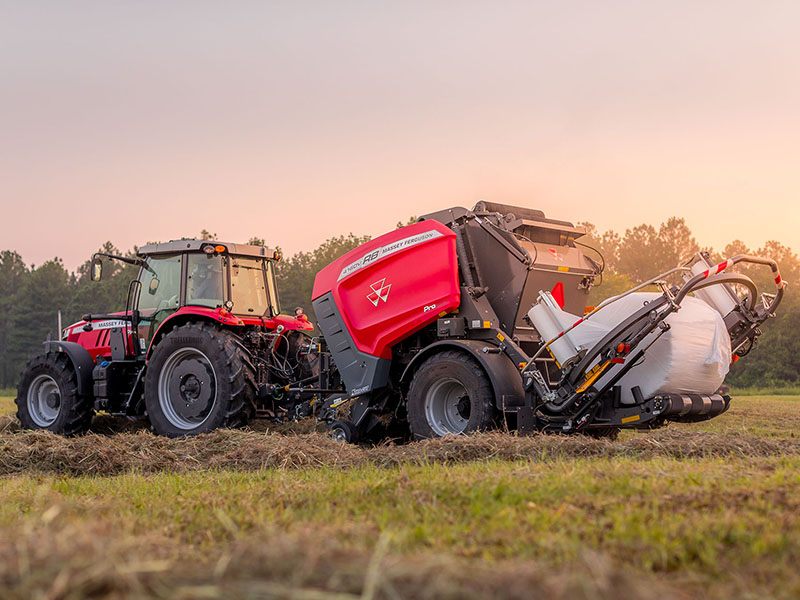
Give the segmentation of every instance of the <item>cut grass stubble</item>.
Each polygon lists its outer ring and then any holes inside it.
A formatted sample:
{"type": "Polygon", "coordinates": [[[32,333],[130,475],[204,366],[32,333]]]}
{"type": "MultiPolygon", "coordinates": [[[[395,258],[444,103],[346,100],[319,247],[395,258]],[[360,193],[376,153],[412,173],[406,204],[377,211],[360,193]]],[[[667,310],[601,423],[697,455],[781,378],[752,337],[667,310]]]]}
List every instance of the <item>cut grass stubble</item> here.
{"type": "Polygon", "coordinates": [[[739,400],[727,415],[707,423],[623,436],[618,442],[563,436],[520,437],[495,433],[410,444],[361,447],[339,444],[318,433],[277,434],[271,431],[221,431],[191,439],[169,440],[130,425],[97,418],[93,434],[66,439],[41,432],[21,432],[11,416],[0,419],[0,588],[20,598],[49,593],[53,597],[82,597],[98,589],[120,595],[331,598],[333,594],[385,597],[600,597],[660,598],[702,593],[710,598],[747,594],[791,597],[800,593],[795,566],[800,558],[800,405],[795,398],[739,400]]]}

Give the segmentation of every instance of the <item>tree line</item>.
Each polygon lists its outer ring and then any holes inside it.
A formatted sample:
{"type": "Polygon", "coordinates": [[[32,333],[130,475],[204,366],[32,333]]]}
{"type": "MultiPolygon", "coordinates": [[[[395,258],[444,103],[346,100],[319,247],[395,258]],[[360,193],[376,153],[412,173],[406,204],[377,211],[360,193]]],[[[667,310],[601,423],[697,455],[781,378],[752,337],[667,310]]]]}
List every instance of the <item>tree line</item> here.
{"type": "MultiPolygon", "coordinates": [[[[90,263],[88,259],[73,272],[67,271],[61,259],[54,258],[37,266],[26,264],[20,254],[12,250],[0,251],[0,387],[14,387],[27,359],[41,349],[41,342],[49,336],[58,338],[57,314],[60,309],[64,326],[76,321],[88,312],[110,312],[124,308],[130,281],[136,277],[137,268],[115,262],[106,263],[102,282],[91,282],[89,275],[90,263]]],[[[643,224],[620,233],[609,231],[602,232],[589,223],[583,223],[589,234],[580,241],[594,249],[586,251],[604,265],[602,283],[593,290],[590,301],[596,301],[628,289],[634,285],[679,264],[700,250],[708,252],[714,261],[737,254],[748,253],[770,256],[779,262],[784,279],[789,282],[799,281],[800,261],[791,249],[775,241],[767,242],[762,248],[750,249],[741,241],[735,240],[719,251],[700,246],[683,219],[672,217],[657,227],[643,224]]],[[[776,318],[764,325],[764,334],[750,356],[734,365],[728,379],[730,384],[742,386],[780,386],[800,384],[800,304],[790,288],[776,318]]],[[[299,252],[279,262],[276,269],[281,303],[284,311],[291,313],[295,307],[301,306],[311,313],[310,300],[315,273],[342,254],[368,240],[369,236],[358,236],[351,233],[330,238],[313,250],[299,252]]],[[[753,278],[762,290],[772,290],[769,269],[745,267],[741,270],[753,278]]],[[[98,251],[113,254],[135,255],[136,247],[124,253],[108,241],[98,251]]],[[[214,240],[217,235],[204,229],[198,237],[214,240]]],[[[264,243],[260,238],[250,238],[249,243],[264,243]]]]}

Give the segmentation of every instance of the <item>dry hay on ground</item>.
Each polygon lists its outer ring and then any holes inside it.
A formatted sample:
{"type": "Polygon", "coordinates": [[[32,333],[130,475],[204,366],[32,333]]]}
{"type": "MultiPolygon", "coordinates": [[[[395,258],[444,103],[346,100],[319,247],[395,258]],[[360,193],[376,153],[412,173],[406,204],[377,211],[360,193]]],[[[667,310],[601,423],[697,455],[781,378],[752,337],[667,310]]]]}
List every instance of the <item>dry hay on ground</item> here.
{"type": "Polygon", "coordinates": [[[774,440],[745,435],[702,432],[667,428],[620,441],[599,440],[581,436],[540,435],[526,436],[497,432],[424,441],[400,445],[388,444],[370,447],[341,444],[318,432],[293,434],[248,430],[222,430],[190,438],[170,439],[154,435],[143,429],[109,435],[96,433],[67,438],[40,431],[20,431],[18,425],[9,421],[0,424],[0,475],[30,472],[78,475],[113,475],[132,471],[144,473],[196,471],[206,469],[227,469],[249,471],[269,468],[292,469],[310,467],[344,468],[370,464],[385,467],[407,464],[443,463],[447,464],[489,459],[542,461],[564,458],[597,457],[665,457],[681,459],[711,457],[764,457],[800,454],[800,439],[774,440]]]}
{"type": "Polygon", "coordinates": [[[4,599],[46,598],[63,599],[94,597],[215,598],[283,598],[333,600],[354,600],[358,598],[534,598],[607,599],[623,597],[638,600],[687,597],[650,576],[634,575],[612,565],[609,560],[589,552],[573,564],[556,569],[531,561],[504,561],[489,563],[472,559],[425,554],[401,555],[388,552],[389,538],[383,536],[372,550],[342,547],[336,536],[319,529],[291,535],[278,531],[264,531],[258,536],[240,537],[235,530],[209,554],[181,546],[180,541],[151,535],[133,535],[120,525],[107,523],[72,524],[56,504],[43,512],[40,519],[6,532],[0,543],[0,588],[4,599]]]}

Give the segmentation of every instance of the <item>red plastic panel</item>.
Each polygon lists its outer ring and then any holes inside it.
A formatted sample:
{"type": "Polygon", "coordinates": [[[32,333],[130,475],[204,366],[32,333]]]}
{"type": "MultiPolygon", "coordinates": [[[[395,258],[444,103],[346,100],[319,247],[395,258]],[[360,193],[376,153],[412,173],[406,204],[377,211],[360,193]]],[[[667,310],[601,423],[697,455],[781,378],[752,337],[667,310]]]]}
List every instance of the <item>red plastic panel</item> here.
{"type": "Polygon", "coordinates": [[[559,281],[553,286],[551,290],[551,294],[558,304],[560,308],[564,309],[565,303],[565,297],[564,286],[563,282],[559,281]]]}
{"type": "Polygon", "coordinates": [[[313,300],[330,291],[348,329],[358,349],[371,355],[390,359],[392,346],[438,318],[439,314],[450,312],[459,306],[460,300],[455,234],[448,228],[436,221],[423,221],[393,231],[368,242],[344,255],[317,273],[312,296],[313,300]]]}

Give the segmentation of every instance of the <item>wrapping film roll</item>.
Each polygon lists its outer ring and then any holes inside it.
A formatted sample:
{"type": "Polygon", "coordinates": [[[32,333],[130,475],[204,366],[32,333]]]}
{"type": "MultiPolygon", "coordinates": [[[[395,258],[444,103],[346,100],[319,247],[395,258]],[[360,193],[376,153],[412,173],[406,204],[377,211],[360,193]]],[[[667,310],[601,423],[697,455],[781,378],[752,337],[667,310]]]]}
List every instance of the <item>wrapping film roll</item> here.
{"type": "MultiPolygon", "coordinates": [[[[671,328],[654,342],[639,362],[618,383],[621,389],[621,402],[628,405],[635,402],[631,389],[639,386],[645,399],[664,393],[689,394],[713,394],[720,388],[730,367],[731,351],[730,337],[719,313],[702,299],[689,297],[684,300],[679,311],[665,318],[671,328]]],[[[589,349],[617,325],[645,304],[661,296],[657,293],[639,292],[623,297],[603,308],[550,346],[551,353],[562,366],[583,349],[589,349]]],[[[527,314],[543,339],[549,340],[578,321],[579,317],[562,310],[548,292],[542,292],[538,302],[527,314]]],[[[622,365],[617,365],[601,378],[597,385],[601,385],[610,379],[622,365]]],[[[658,333],[654,332],[641,343],[641,348],[647,347],[658,333]]]]}

